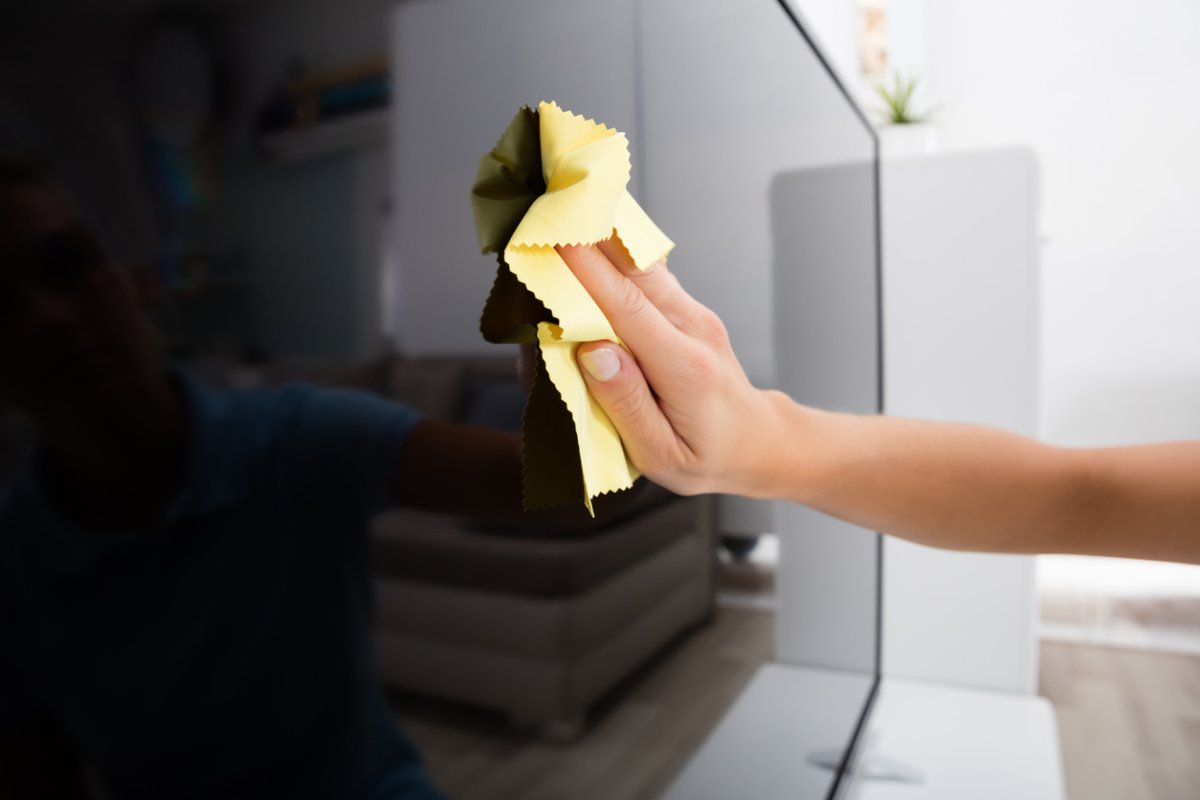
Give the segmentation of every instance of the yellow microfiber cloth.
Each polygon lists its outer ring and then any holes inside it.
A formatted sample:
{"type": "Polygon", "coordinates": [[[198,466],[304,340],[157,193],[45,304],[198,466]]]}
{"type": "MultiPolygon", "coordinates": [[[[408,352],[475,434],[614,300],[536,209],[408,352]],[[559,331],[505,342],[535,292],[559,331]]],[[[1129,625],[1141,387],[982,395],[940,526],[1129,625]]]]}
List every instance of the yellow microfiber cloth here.
{"type": "Polygon", "coordinates": [[[555,250],[555,245],[588,244],[611,238],[620,242],[640,270],[665,257],[673,246],[626,190],[632,168],[626,135],[544,101],[535,109],[520,109],[494,148],[482,158],[472,192],[474,219],[483,253],[498,253],[499,270],[479,323],[487,341],[536,344],[537,367],[523,422],[525,509],[543,508],[582,499],[590,513],[595,496],[629,488],[638,477],[610,420],[589,393],[574,357],[580,343],[596,340],[620,342],[607,319],[555,250]]]}

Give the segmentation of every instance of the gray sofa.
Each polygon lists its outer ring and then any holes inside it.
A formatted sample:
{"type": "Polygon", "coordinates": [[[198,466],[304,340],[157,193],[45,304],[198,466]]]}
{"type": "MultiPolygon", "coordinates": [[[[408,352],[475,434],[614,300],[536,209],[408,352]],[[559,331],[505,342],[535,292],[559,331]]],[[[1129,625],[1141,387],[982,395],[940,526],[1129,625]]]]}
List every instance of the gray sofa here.
{"type": "MultiPolygon", "coordinates": [[[[588,707],[667,643],[711,616],[715,594],[715,538],[711,498],[680,498],[641,480],[629,508],[603,525],[578,531],[535,524],[515,525],[510,521],[482,522],[402,510],[382,514],[375,522],[373,543],[377,596],[377,647],[384,680],[390,687],[449,698],[503,711],[519,723],[536,725],[551,738],[568,739],[580,732],[588,707]]],[[[446,358],[400,361],[393,364],[392,397],[411,403],[432,417],[513,428],[519,424],[521,394],[516,384],[512,356],[493,358],[446,358]]]]}
{"type": "MultiPolygon", "coordinates": [[[[384,682],[390,689],[431,695],[501,711],[519,724],[537,726],[548,738],[567,741],[580,733],[589,707],[665,645],[711,617],[715,595],[716,549],[712,498],[680,498],[643,480],[622,503],[623,511],[600,526],[569,530],[542,523],[507,520],[476,520],[404,510],[389,511],[374,520],[372,545],[377,604],[377,652],[384,682]]],[[[297,379],[377,392],[414,406],[432,418],[518,430],[524,395],[515,381],[515,354],[492,357],[389,358],[361,364],[301,361],[274,361],[248,382],[282,383],[297,379]]]]}

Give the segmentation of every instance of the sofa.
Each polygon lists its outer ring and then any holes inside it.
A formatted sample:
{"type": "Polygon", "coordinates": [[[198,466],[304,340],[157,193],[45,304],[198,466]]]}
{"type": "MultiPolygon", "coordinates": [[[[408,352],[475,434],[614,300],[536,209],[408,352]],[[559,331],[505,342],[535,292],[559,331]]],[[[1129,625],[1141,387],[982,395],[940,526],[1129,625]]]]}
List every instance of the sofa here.
{"type": "MultiPolygon", "coordinates": [[[[377,516],[372,527],[373,570],[376,593],[376,645],[381,675],[388,689],[434,696],[499,711],[521,726],[533,726],[551,741],[572,740],[584,730],[588,708],[665,646],[712,616],[715,596],[716,540],[712,498],[680,498],[642,479],[627,496],[598,498],[598,524],[566,527],[536,520],[481,520],[398,509],[377,516]]],[[[518,431],[525,397],[516,380],[515,353],[492,357],[386,358],[360,363],[279,360],[234,375],[233,384],[278,384],[301,380],[380,393],[413,406],[431,418],[518,431]]]]}
{"type": "MultiPolygon", "coordinates": [[[[598,525],[576,529],[507,520],[480,521],[402,510],[388,512],[375,520],[372,541],[377,603],[377,649],[383,678],[388,687],[442,697],[499,710],[519,724],[536,726],[548,739],[569,740],[581,733],[588,708],[670,641],[710,618],[714,604],[716,556],[712,499],[678,497],[642,479],[617,514],[598,525]]],[[[414,405],[431,417],[518,430],[524,396],[516,382],[513,356],[493,358],[434,358],[395,362],[391,396],[414,405]]],[[[598,515],[604,518],[606,497],[597,502],[598,515]]]]}

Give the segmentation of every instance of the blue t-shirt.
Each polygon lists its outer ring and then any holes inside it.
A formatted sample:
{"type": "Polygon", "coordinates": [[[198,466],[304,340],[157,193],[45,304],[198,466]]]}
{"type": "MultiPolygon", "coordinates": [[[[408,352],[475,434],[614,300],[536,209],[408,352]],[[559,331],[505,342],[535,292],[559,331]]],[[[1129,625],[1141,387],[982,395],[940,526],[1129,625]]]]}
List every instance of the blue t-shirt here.
{"type": "Polygon", "coordinates": [[[82,530],[50,506],[31,468],[0,495],[0,727],[17,725],[30,714],[53,721],[91,763],[115,800],[150,798],[438,798],[413,748],[391,718],[372,660],[368,518],[387,504],[394,457],[419,416],[410,409],[365,394],[300,386],[276,390],[216,392],[180,374],[191,426],[188,472],[159,533],[122,534],[82,530]]]}

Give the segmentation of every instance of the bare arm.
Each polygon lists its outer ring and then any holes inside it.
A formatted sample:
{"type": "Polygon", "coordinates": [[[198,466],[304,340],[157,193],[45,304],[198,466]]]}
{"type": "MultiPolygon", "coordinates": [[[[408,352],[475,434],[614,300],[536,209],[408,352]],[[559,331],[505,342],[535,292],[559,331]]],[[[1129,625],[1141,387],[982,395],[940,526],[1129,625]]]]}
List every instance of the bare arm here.
{"type": "Polygon", "coordinates": [[[515,434],[476,428],[427,419],[415,426],[399,452],[393,475],[394,499],[399,505],[434,511],[451,512],[467,515],[515,515],[521,512],[520,441],[515,434]]]}
{"type": "Polygon", "coordinates": [[[426,419],[415,427],[399,452],[392,475],[393,499],[397,505],[437,512],[480,517],[509,517],[514,521],[527,520],[545,524],[558,524],[567,529],[584,528],[600,524],[626,510],[635,499],[638,489],[595,498],[596,518],[592,518],[581,504],[531,512],[523,512],[521,441],[516,434],[426,419]]]}
{"type": "Polygon", "coordinates": [[[635,464],[653,479],[680,493],[715,491],[792,500],[864,526],[938,547],[1009,552],[1063,552],[1200,562],[1200,442],[1095,450],[1054,448],[1010,433],[973,426],[838,414],[800,406],[782,394],[754,389],[738,363],[719,318],[686,294],[664,266],[637,273],[619,246],[604,242],[598,247],[562,247],[563,257],[612,322],[629,350],[610,343],[592,343],[580,349],[580,361],[592,392],[615,423],[635,464]]]}
{"type": "Polygon", "coordinates": [[[877,417],[858,417],[814,411],[777,398],[786,425],[810,431],[811,452],[779,450],[777,468],[763,480],[774,481],[773,493],[868,527],[937,547],[1019,553],[1055,552],[1200,562],[1200,442],[1090,450],[1057,448],[1003,431],[974,426],[877,417]],[[778,478],[789,474],[800,479],[784,483],[778,478]]]}

